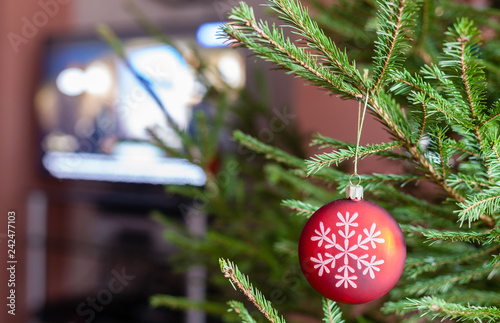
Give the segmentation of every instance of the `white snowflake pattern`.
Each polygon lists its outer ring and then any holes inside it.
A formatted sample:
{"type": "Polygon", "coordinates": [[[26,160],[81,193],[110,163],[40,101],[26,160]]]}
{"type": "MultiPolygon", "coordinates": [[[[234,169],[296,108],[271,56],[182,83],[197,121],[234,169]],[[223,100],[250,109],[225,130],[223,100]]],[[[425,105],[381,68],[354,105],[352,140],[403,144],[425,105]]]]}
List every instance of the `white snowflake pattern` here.
{"type": "Polygon", "coordinates": [[[338,280],[335,285],[336,287],[353,288],[357,288],[356,280],[358,279],[355,267],[360,271],[362,275],[369,275],[370,279],[375,279],[376,273],[381,271],[380,266],[384,264],[384,259],[377,259],[375,255],[370,256],[366,251],[370,249],[376,249],[377,244],[381,244],[386,243],[384,239],[380,237],[381,231],[376,229],[376,223],[372,223],[370,230],[363,228],[363,234],[358,234],[357,238],[353,238],[356,234],[355,230],[359,225],[356,221],[358,214],[357,212],[351,215],[347,211],[344,215],[338,211],[337,216],[339,221],[336,223],[336,227],[340,227],[337,232],[339,236],[343,238],[343,242],[341,241],[337,242],[336,234],[332,232],[331,227],[325,227],[324,223],[320,220],[319,229],[314,230],[315,235],[311,237],[311,241],[318,241],[318,247],[324,246],[325,249],[335,248],[339,251],[334,255],[325,251],[324,254],[318,252],[317,257],[310,257],[310,260],[315,263],[313,267],[318,270],[318,276],[325,274],[330,274],[330,267],[333,271],[338,264],[334,278],[338,280]],[[331,238],[327,236],[331,233],[331,238]]]}
{"type": "Polygon", "coordinates": [[[327,234],[332,230],[329,228],[327,228],[326,232],[324,226],[323,222],[320,222],[320,230],[315,229],[315,231],[314,232],[318,235],[311,237],[312,242],[313,241],[318,241],[318,247],[321,247],[324,240],[325,241],[330,242],[330,244],[334,244],[327,236],[327,234]]]}
{"type": "Polygon", "coordinates": [[[330,271],[328,267],[326,266],[331,262],[332,262],[334,258],[329,254],[327,253],[324,254],[331,259],[327,259],[323,260],[322,255],[321,253],[318,253],[318,258],[311,257],[311,261],[315,262],[314,269],[319,269],[318,275],[321,276],[323,275],[323,271],[327,272],[325,273],[330,273],[330,271]]]}
{"type": "Polygon", "coordinates": [[[374,222],[371,227],[370,232],[365,228],[363,231],[367,236],[366,240],[367,239],[370,243],[371,241],[371,246],[374,250],[376,247],[376,246],[375,242],[379,243],[383,243],[386,241],[382,238],[375,238],[381,234],[381,232],[379,231],[375,232],[376,226],[374,222]]]}
{"type": "Polygon", "coordinates": [[[375,267],[384,263],[384,260],[380,260],[374,261],[376,260],[376,256],[375,255],[371,258],[370,262],[364,260],[360,260],[360,262],[364,264],[366,267],[364,271],[363,270],[363,275],[366,275],[367,272],[369,272],[371,278],[374,279],[375,277],[374,271],[379,271],[381,270],[377,267],[375,267]]]}

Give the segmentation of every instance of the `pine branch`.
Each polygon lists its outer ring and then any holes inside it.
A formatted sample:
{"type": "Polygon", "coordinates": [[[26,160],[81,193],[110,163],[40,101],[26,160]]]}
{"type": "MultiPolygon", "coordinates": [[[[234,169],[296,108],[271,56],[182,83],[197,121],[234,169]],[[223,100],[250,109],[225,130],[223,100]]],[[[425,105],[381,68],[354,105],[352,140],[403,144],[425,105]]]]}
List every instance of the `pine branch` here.
{"type": "Polygon", "coordinates": [[[500,180],[500,158],[499,145],[498,138],[495,138],[495,142],[492,143],[489,151],[485,154],[484,158],[490,181],[491,184],[494,185],[500,180]]]}
{"type": "Polygon", "coordinates": [[[312,146],[318,146],[318,149],[322,149],[331,147],[334,148],[338,148],[345,149],[353,147],[355,147],[355,144],[346,142],[329,137],[324,136],[318,133],[317,133],[312,136],[312,139],[309,145],[312,146]]]}
{"type": "MultiPolygon", "coordinates": [[[[384,100],[373,99],[374,96],[378,96],[382,94],[382,91],[376,95],[372,95],[369,103],[375,112],[387,126],[394,135],[400,140],[404,142],[404,146],[406,149],[415,160],[432,179],[436,183],[442,187],[447,194],[459,202],[465,201],[464,197],[446,183],[435,169],[431,162],[426,157],[418,148],[416,145],[412,144],[410,132],[400,127],[404,122],[402,121],[398,124],[395,123],[396,118],[391,118],[386,111],[390,108],[383,106],[384,100]]],[[[494,222],[489,216],[482,216],[481,219],[492,228],[494,226],[494,222]]]]}
{"type": "Polygon", "coordinates": [[[305,196],[310,196],[314,198],[314,200],[321,201],[329,201],[332,197],[332,192],[326,189],[322,186],[316,185],[309,180],[296,175],[293,171],[288,170],[276,164],[268,164],[264,166],[264,171],[267,177],[270,182],[275,184],[280,181],[291,185],[297,188],[305,196]]]}
{"type": "MultiPolygon", "coordinates": [[[[413,206],[419,209],[421,209],[424,214],[428,214],[429,217],[435,217],[439,214],[439,218],[446,218],[447,216],[451,219],[451,213],[448,206],[435,205],[409,194],[404,193],[392,186],[388,185],[379,185],[376,190],[371,190],[371,193],[375,195],[380,199],[388,200],[393,201],[400,201],[404,203],[407,207],[413,206]]],[[[425,218],[425,216],[421,214],[420,218],[425,218]]]]}
{"type": "Polygon", "coordinates": [[[233,134],[234,139],[238,141],[242,145],[256,152],[264,154],[266,158],[275,160],[286,165],[299,168],[303,168],[305,165],[304,161],[301,159],[291,155],[275,147],[265,144],[251,136],[244,133],[236,129],[233,134]]]}
{"type": "MultiPolygon", "coordinates": [[[[305,167],[305,162],[301,159],[291,155],[278,148],[268,145],[249,135],[245,134],[238,130],[233,133],[234,139],[238,141],[242,145],[258,153],[264,154],[266,158],[271,159],[288,166],[297,168],[298,169],[292,170],[296,175],[301,176],[300,174],[305,167]]],[[[350,176],[338,170],[330,168],[324,168],[315,175],[320,178],[326,179],[330,181],[337,181],[348,177],[350,176]]]]}
{"type": "MultiPolygon", "coordinates": [[[[426,81],[418,74],[413,76],[406,70],[396,71],[391,72],[394,83],[390,89],[390,91],[398,95],[410,93],[408,99],[415,104],[426,104],[426,108],[431,112],[439,112],[449,121],[464,126],[468,126],[468,124],[460,117],[456,107],[440,94],[430,83],[426,81]],[[431,99],[429,101],[425,100],[425,98],[431,99]]],[[[424,66],[421,71],[421,74],[428,77],[431,75],[436,78],[439,73],[444,74],[434,65],[424,66]]],[[[445,84],[449,86],[449,82],[445,84]]]]}
{"type": "Polygon", "coordinates": [[[344,82],[342,76],[336,75],[329,68],[322,65],[317,57],[303,48],[295,46],[288,38],[284,36],[283,31],[274,27],[270,28],[267,23],[262,21],[257,22],[252,9],[242,1],[239,7],[233,9],[229,18],[233,21],[223,26],[223,32],[230,38],[230,44],[238,43],[250,49],[263,59],[273,62],[279,66],[305,79],[311,83],[335,93],[352,98],[362,96],[360,92],[348,83],[344,82]]]}
{"type": "MultiPolygon", "coordinates": [[[[351,148],[355,149],[355,144],[341,141],[334,138],[327,137],[318,133],[313,135],[310,146],[318,146],[318,149],[331,148],[347,149],[351,149],[351,148]]],[[[377,154],[378,155],[399,160],[410,160],[410,157],[406,155],[400,153],[396,153],[388,151],[382,151],[377,154]]]]}
{"type": "Polygon", "coordinates": [[[487,119],[483,121],[478,125],[481,127],[487,125],[495,121],[498,121],[500,117],[500,113],[496,113],[487,119]]]}
{"type": "Polygon", "coordinates": [[[433,321],[439,319],[443,320],[448,319],[453,319],[459,321],[463,321],[470,320],[476,322],[498,322],[500,319],[500,309],[492,306],[488,307],[484,307],[469,305],[464,305],[449,303],[443,299],[432,296],[427,296],[420,299],[410,299],[403,301],[386,303],[384,307],[384,312],[395,312],[400,315],[402,315],[416,311],[423,313],[421,316],[428,316],[433,321]]]}
{"type": "Polygon", "coordinates": [[[470,288],[464,289],[455,287],[450,291],[442,295],[443,298],[450,302],[460,303],[469,305],[470,304],[479,305],[500,304],[500,293],[491,291],[471,289],[470,288]],[[468,296],[464,299],[464,295],[468,296]]]}
{"type": "MultiPolygon", "coordinates": [[[[480,125],[484,116],[486,88],[484,68],[480,66],[477,59],[479,55],[479,32],[472,22],[466,18],[461,18],[447,34],[452,40],[446,43],[444,48],[444,52],[447,59],[442,61],[441,65],[449,69],[452,74],[456,74],[461,79],[461,84],[451,83],[453,84],[445,89],[449,94],[453,104],[459,107],[463,107],[462,111],[469,111],[469,117],[472,124],[471,128],[482,152],[486,153],[487,145],[484,140],[480,125]]],[[[486,170],[489,172],[485,156],[486,170]]]]}
{"type": "MultiPolygon", "coordinates": [[[[483,70],[477,66],[477,62],[473,61],[478,57],[479,36],[479,32],[472,22],[465,18],[460,20],[455,26],[455,31],[449,32],[454,41],[459,41],[459,55],[460,75],[465,90],[466,100],[469,106],[470,112],[473,119],[477,121],[478,115],[484,107],[484,98],[486,86],[484,82],[485,78],[483,70]]],[[[452,57],[456,55],[453,46],[450,47],[444,52],[452,57]]]]}
{"type": "Polygon", "coordinates": [[[226,312],[226,308],[217,302],[201,301],[197,301],[183,297],[179,297],[168,295],[154,295],[149,299],[150,304],[153,308],[160,307],[167,307],[173,309],[179,309],[183,310],[190,309],[200,309],[205,311],[208,313],[216,315],[220,315],[226,312]]]}
{"type": "Polygon", "coordinates": [[[378,90],[383,86],[387,71],[395,69],[401,68],[403,60],[402,56],[404,49],[409,48],[407,32],[409,31],[404,28],[410,26],[413,20],[413,16],[416,6],[411,0],[407,2],[404,0],[378,1],[379,8],[378,13],[378,24],[380,28],[378,32],[378,38],[376,42],[376,55],[374,63],[374,84],[373,89],[378,90]]]}
{"type": "Polygon", "coordinates": [[[472,157],[479,157],[479,155],[477,152],[470,150],[471,147],[465,143],[463,142],[455,142],[454,144],[450,144],[450,148],[451,147],[455,149],[472,157]]]}
{"type": "MultiPolygon", "coordinates": [[[[306,9],[298,1],[288,0],[270,0],[271,4],[270,7],[275,10],[283,21],[290,23],[292,28],[301,36],[305,38],[303,40],[309,48],[317,51],[317,57],[325,61],[325,63],[332,67],[332,70],[344,76],[344,80],[354,86],[358,86],[364,83],[363,79],[356,67],[354,62],[350,63],[346,53],[339,50],[335,44],[331,39],[327,37],[314,20],[312,20],[306,9]]],[[[365,86],[359,89],[360,92],[365,92],[365,86]]]]}
{"type": "MultiPolygon", "coordinates": [[[[311,158],[311,160],[306,161],[307,168],[308,174],[316,173],[324,167],[327,167],[334,163],[337,165],[341,162],[348,159],[355,157],[356,153],[355,147],[349,147],[349,148],[331,152],[331,153],[318,154],[311,158]]],[[[392,150],[398,147],[402,144],[399,140],[394,142],[371,145],[364,146],[363,148],[361,145],[358,149],[358,159],[362,159],[368,156],[372,155],[376,155],[386,151],[392,150]]]]}
{"type": "Polygon", "coordinates": [[[403,289],[405,295],[414,295],[418,296],[428,294],[444,293],[450,290],[456,285],[465,285],[472,281],[482,280],[486,277],[490,278],[496,275],[500,268],[500,264],[490,265],[485,264],[484,266],[479,266],[475,268],[467,270],[463,270],[459,272],[446,275],[442,275],[435,278],[419,281],[411,285],[407,284],[403,289]]]}
{"type": "Polygon", "coordinates": [[[422,119],[419,136],[416,142],[416,144],[420,143],[422,139],[424,136],[426,127],[426,123],[428,115],[428,104],[424,99],[422,102],[421,100],[421,105],[423,114],[422,119]]]}
{"type": "Polygon", "coordinates": [[[467,191],[481,191],[485,189],[491,188],[493,185],[488,179],[480,178],[474,175],[469,175],[461,173],[456,174],[450,174],[448,178],[447,177],[447,182],[451,187],[467,191]]]}
{"type": "Polygon", "coordinates": [[[343,172],[337,169],[333,168],[324,168],[318,172],[314,174],[308,175],[304,168],[305,168],[305,164],[303,169],[291,169],[290,172],[294,175],[303,178],[311,178],[319,179],[323,181],[327,184],[331,184],[337,182],[349,180],[350,175],[343,172]]]}
{"type": "MultiPolygon", "coordinates": [[[[359,175],[361,183],[363,183],[364,190],[368,192],[372,192],[377,190],[384,186],[392,185],[397,184],[401,187],[403,187],[407,184],[413,181],[424,179],[423,175],[413,174],[382,174],[374,173],[371,175],[359,175]]],[[[340,191],[344,191],[346,187],[350,184],[348,177],[344,179],[338,179],[338,184],[337,189],[340,191]]]]}
{"type": "Polygon", "coordinates": [[[339,307],[337,305],[334,301],[324,298],[322,300],[323,314],[324,312],[323,322],[328,323],[342,323],[346,322],[342,319],[342,314],[339,307]]]}
{"type": "Polygon", "coordinates": [[[454,265],[466,262],[472,260],[480,258],[491,253],[500,248],[500,246],[496,245],[492,247],[479,250],[475,250],[471,252],[464,254],[449,256],[441,257],[437,257],[427,256],[423,258],[417,259],[407,259],[405,266],[405,270],[407,275],[411,278],[415,279],[419,275],[423,273],[434,272],[446,265],[454,265]]]}
{"type": "Polygon", "coordinates": [[[494,221],[491,215],[493,215],[500,206],[500,188],[494,187],[481,193],[476,194],[469,197],[464,201],[457,205],[462,209],[457,211],[459,219],[462,225],[464,221],[467,220],[470,226],[471,222],[476,220],[487,216],[493,221],[494,221]]]}
{"type": "Polygon", "coordinates": [[[302,216],[309,217],[320,208],[318,206],[314,206],[308,203],[303,202],[298,200],[283,200],[281,204],[281,205],[289,208],[297,213],[297,215],[302,216]]]}
{"type": "Polygon", "coordinates": [[[441,167],[441,176],[443,180],[446,180],[446,165],[448,161],[448,157],[444,151],[443,143],[443,139],[445,134],[445,130],[443,128],[442,130],[438,130],[436,134],[437,142],[437,146],[439,154],[439,163],[441,167]]]}
{"type": "Polygon", "coordinates": [[[401,224],[400,226],[403,231],[404,232],[410,235],[412,234],[420,236],[425,237],[430,241],[442,241],[455,242],[459,241],[471,243],[477,243],[485,245],[490,244],[494,242],[500,242],[500,228],[495,228],[486,233],[476,232],[464,232],[442,231],[434,229],[426,229],[426,228],[409,225],[401,224]]]}
{"type": "Polygon", "coordinates": [[[281,316],[278,313],[273,307],[271,303],[265,298],[259,290],[255,289],[249,281],[248,277],[241,273],[236,265],[229,261],[223,259],[219,259],[221,270],[226,278],[228,278],[233,286],[235,286],[243,292],[249,301],[251,301],[270,323],[286,323],[285,319],[281,316]]]}
{"type": "Polygon", "coordinates": [[[251,316],[248,312],[244,305],[242,303],[235,301],[231,301],[227,303],[231,308],[241,319],[243,323],[256,323],[256,322],[251,316]]]}
{"type": "MultiPolygon", "coordinates": [[[[358,91],[322,65],[319,60],[303,49],[295,46],[283,35],[282,31],[275,28],[270,29],[265,22],[256,23],[253,11],[243,2],[239,7],[233,10],[231,17],[234,21],[224,27],[224,32],[235,42],[242,44],[252,50],[258,55],[273,62],[318,86],[350,98],[363,99],[363,94],[358,91]]],[[[396,138],[404,143],[404,147],[408,152],[430,177],[445,190],[447,194],[459,202],[463,202],[465,198],[453,188],[448,185],[421,151],[411,141],[411,130],[407,128],[408,122],[399,108],[395,108],[396,102],[380,88],[374,88],[371,92],[367,103],[396,138]]],[[[390,49],[392,44],[402,50],[406,41],[406,34],[401,30],[401,26],[409,26],[416,6],[412,1],[408,6],[401,0],[396,6],[394,2],[381,2],[379,6],[385,6],[386,19],[381,13],[381,23],[392,31],[388,33],[381,30],[379,34],[378,57],[382,59],[382,64],[375,64],[378,80],[374,83],[381,85],[386,71],[393,71],[401,61],[401,52],[394,52],[390,49]],[[386,24],[392,19],[400,22],[397,24],[386,24]]],[[[483,215],[479,218],[490,227],[494,227],[494,221],[488,215],[483,215]]]]}

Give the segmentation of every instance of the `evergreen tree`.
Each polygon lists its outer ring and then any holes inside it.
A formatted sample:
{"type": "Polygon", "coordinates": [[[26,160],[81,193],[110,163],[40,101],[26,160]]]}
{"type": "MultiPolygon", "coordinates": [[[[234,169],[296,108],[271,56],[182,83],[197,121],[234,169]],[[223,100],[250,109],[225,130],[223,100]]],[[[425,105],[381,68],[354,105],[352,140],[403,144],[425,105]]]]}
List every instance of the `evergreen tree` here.
{"type": "MultiPolygon", "coordinates": [[[[497,98],[497,38],[484,43],[476,23],[489,28],[489,32],[496,35],[499,29],[498,24],[492,17],[500,14],[494,9],[481,10],[443,0],[338,1],[318,16],[321,26],[327,26],[330,37],[309,14],[307,9],[296,0],[268,0],[269,7],[276,12],[286,26],[278,27],[256,18],[251,7],[243,2],[231,12],[230,21],[223,29],[230,43],[246,47],[262,58],[322,89],[346,99],[366,103],[372,113],[392,136],[391,142],[375,143],[359,148],[359,157],[380,156],[413,165],[408,174],[363,174],[360,179],[370,199],[385,207],[399,222],[407,240],[408,256],[404,274],[399,283],[390,293],[390,301],[383,306],[384,313],[395,313],[407,319],[424,315],[430,319],[449,319],[459,321],[500,322],[500,280],[498,276],[500,240],[499,216],[500,194],[500,142],[499,134],[500,102],[497,98]],[[444,197],[434,204],[411,195],[400,189],[404,184],[415,185],[423,181],[431,182],[441,189],[444,197]],[[365,51],[354,51],[356,40],[373,41],[373,50],[368,58],[365,51]],[[300,37],[292,39],[284,33],[287,28],[300,37]],[[353,19],[352,12],[359,12],[362,19],[353,19]]],[[[319,153],[305,161],[241,132],[236,132],[235,137],[240,143],[287,167],[288,173],[302,183],[305,177],[311,180],[311,190],[324,183],[336,186],[341,193],[349,182],[349,175],[331,166],[353,158],[356,150],[354,145],[320,135],[314,136],[312,143],[321,148],[330,148],[331,152],[319,153]]],[[[231,261],[220,259],[220,265],[224,274],[270,322],[286,322],[273,306],[249,281],[231,261]]],[[[307,198],[303,199],[287,199],[281,203],[304,218],[310,215],[322,205],[307,198]]],[[[323,300],[323,321],[328,322],[343,322],[339,307],[329,300],[323,300]]],[[[242,322],[255,322],[242,303],[233,301],[228,304],[240,317],[242,322]]],[[[318,8],[327,9],[317,1],[312,2],[318,8]]]]}

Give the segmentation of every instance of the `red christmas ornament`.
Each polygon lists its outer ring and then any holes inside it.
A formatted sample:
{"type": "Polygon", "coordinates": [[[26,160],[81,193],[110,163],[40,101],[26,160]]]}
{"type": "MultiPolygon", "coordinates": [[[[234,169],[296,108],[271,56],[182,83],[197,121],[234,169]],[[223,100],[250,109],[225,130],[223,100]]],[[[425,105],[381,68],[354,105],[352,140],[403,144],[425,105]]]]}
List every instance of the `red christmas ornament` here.
{"type": "Polygon", "coordinates": [[[348,198],[334,201],[327,204],[316,211],[306,223],[300,237],[298,250],[300,263],[303,273],[312,287],[325,297],[340,303],[353,304],[359,304],[369,302],[379,298],[388,292],[397,282],[402,273],[406,257],[406,247],[403,234],[398,224],[394,219],[385,209],[374,203],[362,199],[362,187],[358,185],[349,185],[347,191],[348,198]]]}

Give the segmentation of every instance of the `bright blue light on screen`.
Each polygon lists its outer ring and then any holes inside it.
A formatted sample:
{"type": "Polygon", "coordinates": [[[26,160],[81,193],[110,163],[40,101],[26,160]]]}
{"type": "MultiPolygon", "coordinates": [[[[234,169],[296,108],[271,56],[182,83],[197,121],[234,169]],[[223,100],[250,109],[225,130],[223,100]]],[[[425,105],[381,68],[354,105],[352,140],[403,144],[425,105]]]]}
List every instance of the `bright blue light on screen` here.
{"type": "Polygon", "coordinates": [[[222,47],[228,46],[225,44],[226,39],[220,36],[222,22],[210,22],[209,23],[205,23],[199,26],[196,36],[198,42],[201,46],[209,48],[222,47]]]}
{"type": "Polygon", "coordinates": [[[46,169],[55,177],[61,179],[70,179],[138,183],[187,185],[204,186],[206,179],[205,172],[198,166],[190,163],[186,160],[175,158],[139,159],[133,159],[101,154],[83,153],[53,152],[48,152],[43,158],[43,163],[46,169]]]}

